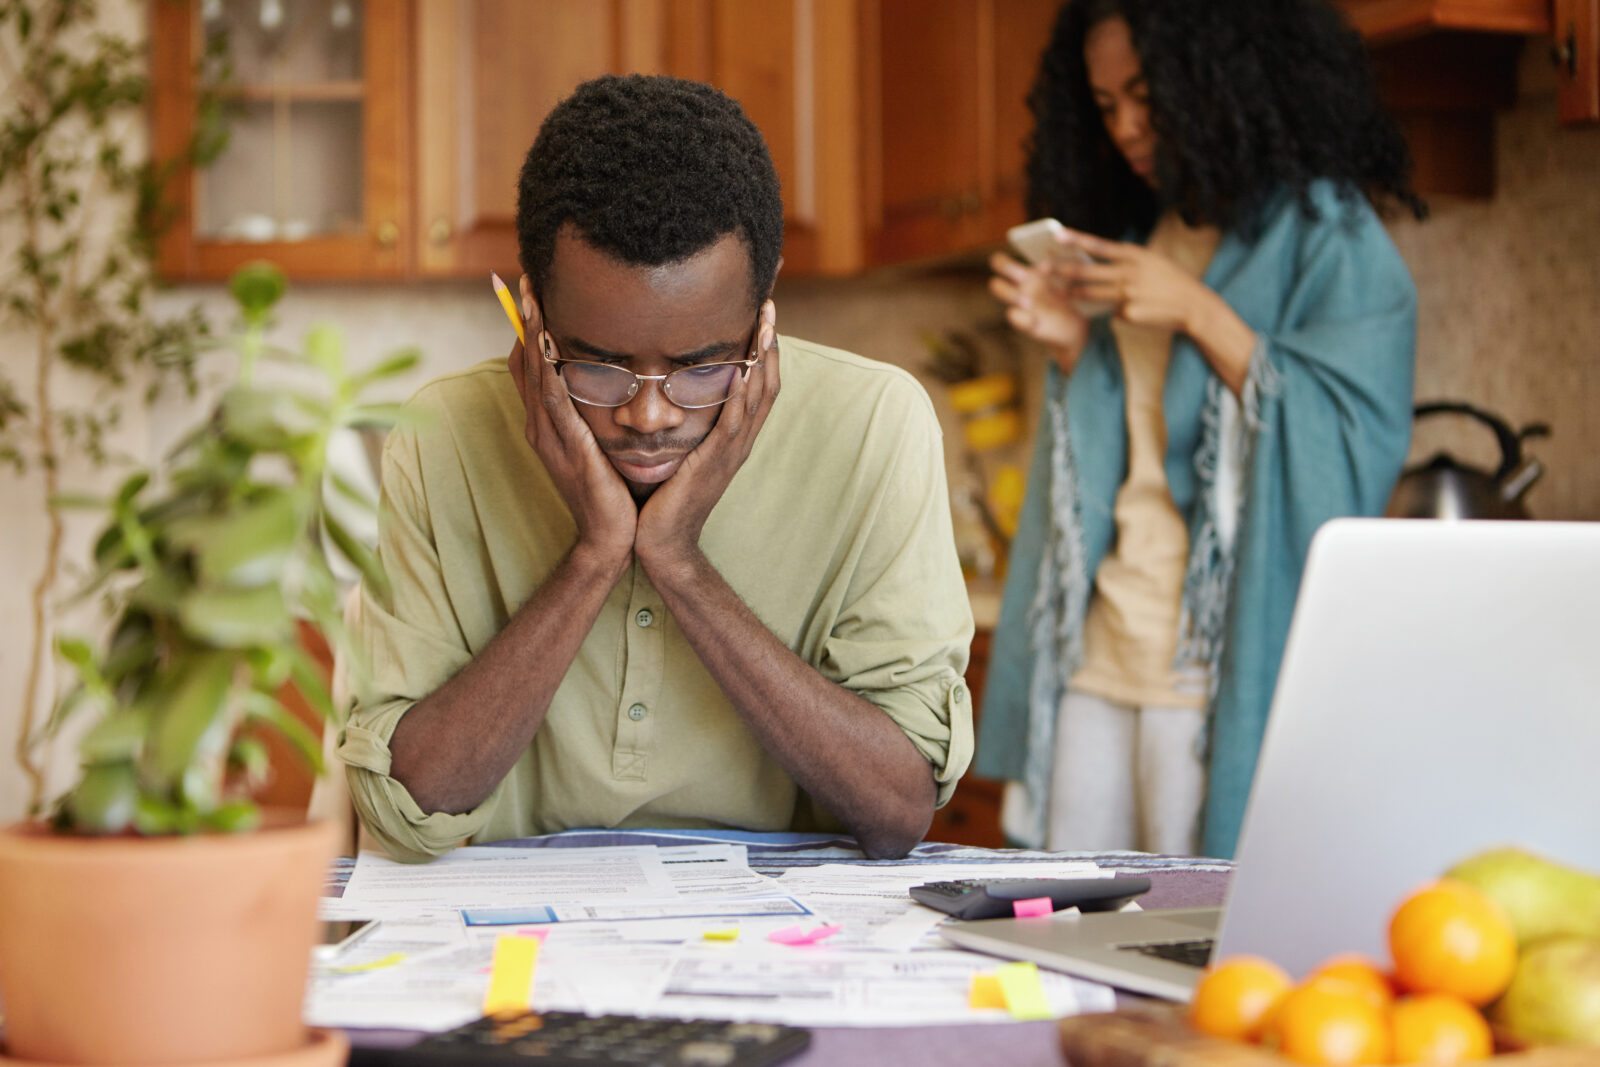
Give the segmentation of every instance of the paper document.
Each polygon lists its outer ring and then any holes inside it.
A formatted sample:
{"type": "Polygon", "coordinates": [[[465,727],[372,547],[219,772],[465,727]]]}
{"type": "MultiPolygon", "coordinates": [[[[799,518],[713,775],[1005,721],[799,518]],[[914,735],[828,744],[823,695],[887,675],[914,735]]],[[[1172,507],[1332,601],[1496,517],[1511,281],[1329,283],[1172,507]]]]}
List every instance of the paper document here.
{"type": "Polygon", "coordinates": [[[398,863],[371,852],[361,853],[344,891],[341,911],[359,918],[414,918],[425,915],[451,917],[462,908],[679,899],[680,894],[662,862],[661,850],[648,846],[581,849],[514,849],[468,845],[423,864],[398,863]]]}

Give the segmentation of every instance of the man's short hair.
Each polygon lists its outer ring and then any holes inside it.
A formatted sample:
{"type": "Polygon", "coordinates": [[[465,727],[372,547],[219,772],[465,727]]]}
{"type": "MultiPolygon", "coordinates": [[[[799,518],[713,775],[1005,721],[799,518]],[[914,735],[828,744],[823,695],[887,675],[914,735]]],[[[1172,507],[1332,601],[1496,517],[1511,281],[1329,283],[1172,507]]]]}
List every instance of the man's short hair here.
{"type": "Polygon", "coordinates": [[[587,243],[623,262],[640,266],[657,266],[690,258],[730,233],[740,235],[750,254],[752,308],[769,294],[781,254],[783,222],[779,182],[763,138],[737,102],[708,85],[664,76],[606,75],[582,84],[546,117],[520,171],[516,223],[520,263],[542,301],[558,230],[569,221],[587,243]]]}

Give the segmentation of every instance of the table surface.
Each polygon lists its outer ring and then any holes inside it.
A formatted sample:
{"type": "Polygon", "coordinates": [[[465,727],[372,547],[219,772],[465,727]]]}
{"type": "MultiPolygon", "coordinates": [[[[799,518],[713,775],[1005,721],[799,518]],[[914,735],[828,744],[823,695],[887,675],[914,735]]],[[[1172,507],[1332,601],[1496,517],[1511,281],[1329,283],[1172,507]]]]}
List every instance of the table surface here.
{"type": "MultiPolygon", "coordinates": [[[[1231,865],[1223,861],[1129,853],[1052,853],[1017,850],[993,850],[924,842],[902,861],[867,861],[850,838],[827,835],[674,830],[670,831],[576,831],[496,843],[505,847],[587,847],[652,844],[659,845],[724,842],[746,845],[751,868],[766,874],[840,860],[880,864],[1002,860],[1018,864],[1018,876],[1026,876],[1026,864],[1043,860],[1088,859],[1107,869],[1149,877],[1152,886],[1140,903],[1151,908],[1214,906],[1222,902],[1231,865]]],[[[845,1067],[901,1063],[925,1067],[971,1067],[975,1064],[1004,1063],[1011,1067],[1059,1067],[1062,1063],[1054,1021],[914,1027],[812,1027],[812,1044],[805,1053],[785,1062],[785,1067],[845,1067]]],[[[352,1043],[359,1046],[392,1046],[410,1043],[417,1035],[394,1031],[350,1031],[352,1043]]]]}

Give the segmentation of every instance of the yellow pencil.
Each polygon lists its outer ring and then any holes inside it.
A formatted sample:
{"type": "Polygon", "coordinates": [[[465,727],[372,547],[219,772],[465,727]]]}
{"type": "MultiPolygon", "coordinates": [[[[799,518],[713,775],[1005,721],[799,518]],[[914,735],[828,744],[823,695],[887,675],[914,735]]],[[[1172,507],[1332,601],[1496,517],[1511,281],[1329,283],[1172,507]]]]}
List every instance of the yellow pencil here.
{"type": "Polygon", "coordinates": [[[491,270],[491,279],[496,294],[515,330],[520,342],[525,343],[524,327],[508,288],[495,272],[491,270]]]}

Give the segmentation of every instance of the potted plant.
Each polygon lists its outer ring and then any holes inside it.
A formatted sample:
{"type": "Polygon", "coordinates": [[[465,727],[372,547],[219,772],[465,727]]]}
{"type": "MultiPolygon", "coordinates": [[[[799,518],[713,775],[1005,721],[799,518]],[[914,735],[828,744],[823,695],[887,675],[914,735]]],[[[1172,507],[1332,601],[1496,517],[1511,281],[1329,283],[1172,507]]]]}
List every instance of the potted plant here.
{"type": "Polygon", "coordinates": [[[326,468],[328,441],[340,427],[393,424],[396,407],[361,403],[365,387],[410,368],[417,356],[403,352],[360,374],[346,370],[340,333],[328,325],[312,328],[300,353],[276,350],[265,341],[270,310],[285,290],[280,271],[260,264],[240,271],[230,284],[241,314],[237,375],[214,408],[153,471],[135,474],[105,503],[108,520],[94,547],[89,593],[107,598],[113,619],[103,648],[70,638],[57,643],[80,682],[56,708],[50,727],[94,715],[80,743],[82,773],[48,818],[0,830],[0,986],[9,1056],[20,1060],[83,1063],[221,1062],[276,1055],[339,1062],[343,1037],[307,1034],[300,1013],[321,892],[336,830],[291,812],[259,812],[247,797],[265,762],[260,741],[245,728],[260,723],[281,731],[318,766],[321,744],[279,701],[286,684],[329,717],[335,713],[324,677],[296,639],[297,619],[311,620],[338,653],[351,654],[341,617],[341,594],[324,551],[329,542],[360,568],[365,582],[384,582],[374,556],[329,513],[325,494],[355,491],[326,468]]]}

